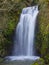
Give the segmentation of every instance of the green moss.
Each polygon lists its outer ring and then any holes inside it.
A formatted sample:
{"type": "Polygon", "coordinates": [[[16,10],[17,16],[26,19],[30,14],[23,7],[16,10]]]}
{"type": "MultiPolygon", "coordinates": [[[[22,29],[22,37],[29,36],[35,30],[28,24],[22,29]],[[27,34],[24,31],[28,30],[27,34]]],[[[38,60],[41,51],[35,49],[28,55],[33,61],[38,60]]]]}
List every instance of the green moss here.
{"type": "Polygon", "coordinates": [[[45,65],[44,61],[41,57],[40,59],[35,61],[32,65],[45,65]]]}

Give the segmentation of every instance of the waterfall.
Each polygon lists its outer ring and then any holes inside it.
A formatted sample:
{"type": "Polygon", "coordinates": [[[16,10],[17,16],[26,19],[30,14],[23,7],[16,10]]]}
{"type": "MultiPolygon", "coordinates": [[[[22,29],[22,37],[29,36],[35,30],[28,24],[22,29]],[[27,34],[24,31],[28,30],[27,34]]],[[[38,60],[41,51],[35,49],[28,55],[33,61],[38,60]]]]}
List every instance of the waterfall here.
{"type": "Polygon", "coordinates": [[[34,6],[32,7],[28,7],[23,9],[20,17],[20,20],[16,28],[16,33],[15,37],[16,35],[14,42],[14,48],[13,55],[18,55],[21,56],[19,55],[28,56],[33,56],[34,54],[34,48],[33,50],[34,44],[34,34],[35,28],[36,20],[38,13],[38,6],[34,6]]]}
{"type": "Polygon", "coordinates": [[[40,57],[35,57],[34,54],[34,50],[35,52],[34,47],[34,39],[35,33],[34,35],[35,31],[36,19],[39,11],[38,10],[38,6],[35,6],[31,7],[23,8],[22,12],[20,16],[20,20],[16,28],[15,36],[14,41],[14,49],[12,55],[14,56],[10,57],[10,58],[14,59],[12,58],[17,59],[21,59],[19,58],[23,59],[22,58],[24,59],[25,58],[29,58],[33,59],[31,58],[36,59],[40,57]]]}

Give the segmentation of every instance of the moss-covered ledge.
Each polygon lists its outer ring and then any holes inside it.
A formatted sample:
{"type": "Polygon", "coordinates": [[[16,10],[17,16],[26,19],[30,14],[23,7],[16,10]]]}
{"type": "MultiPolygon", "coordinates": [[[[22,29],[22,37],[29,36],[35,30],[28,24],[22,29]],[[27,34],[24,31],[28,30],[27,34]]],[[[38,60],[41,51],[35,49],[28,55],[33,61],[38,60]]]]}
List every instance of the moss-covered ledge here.
{"type": "Polygon", "coordinates": [[[44,59],[41,58],[39,59],[35,61],[34,61],[32,65],[45,65],[44,59]]]}

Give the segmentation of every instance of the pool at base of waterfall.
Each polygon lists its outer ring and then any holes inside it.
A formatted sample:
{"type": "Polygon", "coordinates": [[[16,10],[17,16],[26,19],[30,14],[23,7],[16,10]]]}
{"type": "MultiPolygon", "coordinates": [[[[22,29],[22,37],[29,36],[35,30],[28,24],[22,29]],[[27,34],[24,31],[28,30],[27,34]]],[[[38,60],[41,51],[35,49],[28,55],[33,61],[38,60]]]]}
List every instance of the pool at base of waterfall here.
{"type": "Polygon", "coordinates": [[[8,61],[20,60],[23,61],[27,60],[31,60],[35,61],[39,59],[41,57],[35,56],[9,56],[5,57],[5,60],[8,61]]]}

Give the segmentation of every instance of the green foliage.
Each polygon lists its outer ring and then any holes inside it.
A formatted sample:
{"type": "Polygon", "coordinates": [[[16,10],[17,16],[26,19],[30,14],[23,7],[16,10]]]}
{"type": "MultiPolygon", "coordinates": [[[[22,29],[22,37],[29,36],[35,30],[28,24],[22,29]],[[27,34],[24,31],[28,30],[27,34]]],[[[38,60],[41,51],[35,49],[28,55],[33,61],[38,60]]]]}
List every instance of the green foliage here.
{"type": "Polygon", "coordinates": [[[32,5],[37,5],[39,1],[40,0],[33,0],[32,5]]]}
{"type": "Polygon", "coordinates": [[[44,61],[41,57],[40,59],[35,61],[32,65],[45,65],[44,61]]]}
{"type": "Polygon", "coordinates": [[[49,13],[48,0],[40,0],[39,4],[40,2],[40,10],[38,19],[38,23],[39,27],[38,25],[38,31],[36,37],[36,47],[37,51],[41,54],[41,57],[43,57],[45,61],[45,63],[49,64],[48,60],[49,61],[48,57],[49,59],[49,48],[48,50],[49,46],[49,13]]]}

